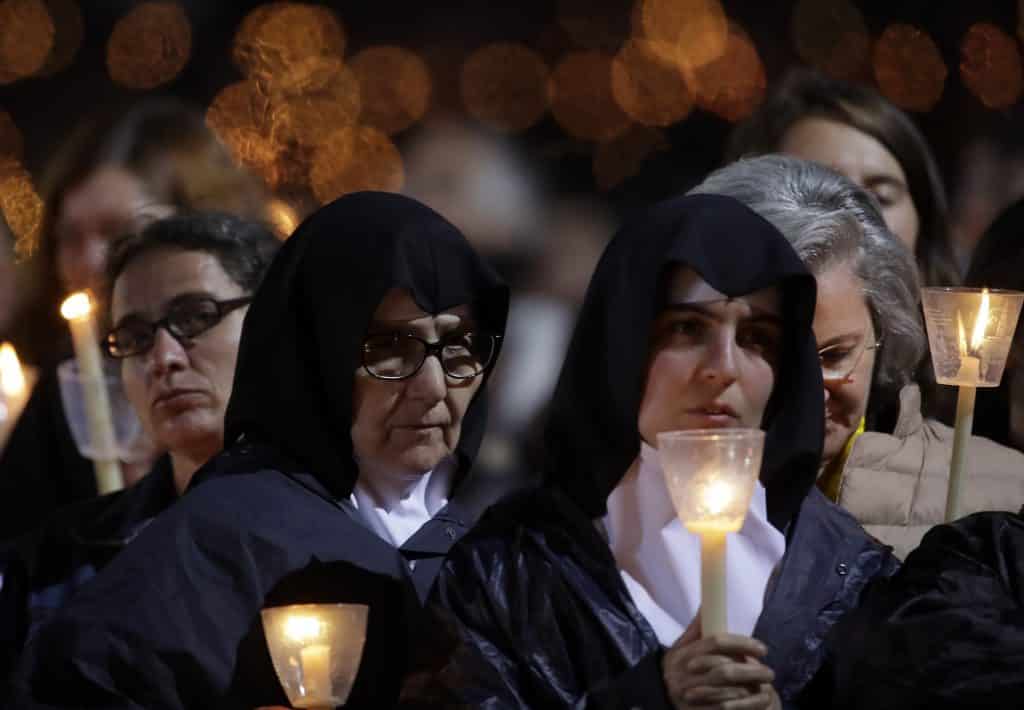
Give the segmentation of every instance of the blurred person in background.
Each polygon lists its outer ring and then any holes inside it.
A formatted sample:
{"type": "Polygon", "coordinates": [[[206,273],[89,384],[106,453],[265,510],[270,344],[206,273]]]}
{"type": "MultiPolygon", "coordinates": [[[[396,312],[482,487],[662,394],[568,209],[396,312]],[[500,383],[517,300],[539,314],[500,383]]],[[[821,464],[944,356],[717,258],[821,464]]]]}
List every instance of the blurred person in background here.
{"type": "MultiPolygon", "coordinates": [[[[19,244],[20,251],[32,254],[35,271],[31,306],[26,312],[28,331],[24,359],[42,368],[39,381],[0,458],[0,540],[9,539],[36,526],[49,513],[62,505],[97,495],[91,462],[79,455],[65,419],[55,365],[72,354],[67,324],[59,317],[59,304],[70,291],[87,288],[101,294],[109,241],[141,227],[145,222],[177,210],[218,210],[255,219],[264,217],[266,194],[257,179],[234,164],[227,151],[207,127],[199,110],[173,99],[149,99],[110,120],[93,120],[82,125],[53,157],[41,181],[46,206],[39,244],[19,244]]],[[[133,470],[128,467],[126,479],[131,482],[133,470]]],[[[145,465],[136,468],[134,474],[145,472],[145,465]]]]}
{"type": "MultiPolygon", "coordinates": [[[[777,154],[738,161],[711,174],[695,191],[737,198],[777,227],[817,278],[818,286],[814,328],[824,380],[825,408],[825,439],[818,484],[828,497],[850,511],[869,532],[893,548],[901,559],[914,549],[928,529],[944,520],[953,429],[922,414],[920,390],[915,378],[916,366],[927,346],[919,305],[917,271],[907,247],[888,230],[873,200],[845,177],[817,163],[777,154]]],[[[965,511],[1014,510],[1024,504],[1024,455],[980,436],[973,436],[969,442],[970,481],[965,496],[965,511]]]]}
{"type": "Polygon", "coordinates": [[[218,213],[191,213],[166,218],[114,243],[106,263],[111,287],[110,321],[113,325],[103,344],[108,354],[119,362],[123,387],[149,438],[167,454],[158,458],[151,470],[130,488],[60,509],[41,527],[0,548],[0,571],[4,575],[0,595],[0,677],[4,677],[29,636],[136,537],[142,528],[183,494],[196,470],[223,447],[223,418],[231,392],[242,322],[246,308],[281,242],[263,225],[218,213]]]}
{"type": "Polygon", "coordinates": [[[751,117],[735,128],[727,146],[726,163],[751,154],[782,153],[824,164],[846,176],[874,197],[889,230],[914,253],[922,285],[951,286],[961,282],[951,246],[947,197],[934,156],[922,134],[907,115],[871,89],[838,81],[806,69],[791,70],[751,117]]]}
{"type": "MultiPolygon", "coordinates": [[[[974,252],[965,281],[966,286],[1024,291],[1024,199],[1012,205],[996,218],[979,242],[974,252]]],[[[1019,371],[1024,360],[1024,327],[1018,324],[1000,385],[995,388],[978,388],[977,393],[973,430],[976,435],[988,437],[1003,444],[1024,451],[1024,373],[1019,371]]]]}

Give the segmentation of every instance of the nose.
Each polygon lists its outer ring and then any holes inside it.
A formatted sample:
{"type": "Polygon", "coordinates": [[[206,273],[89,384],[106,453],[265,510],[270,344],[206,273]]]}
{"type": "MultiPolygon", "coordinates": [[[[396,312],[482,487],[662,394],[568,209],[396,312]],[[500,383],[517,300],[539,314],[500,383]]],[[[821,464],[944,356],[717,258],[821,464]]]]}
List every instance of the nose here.
{"type": "Polygon", "coordinates": [[[188,357],[184,346],[162,326],[156,330],[152,347],[145,355],[147,368],[153,376],[160,377],[171,371],[184,369],[187,365],[188,357]]]}
{"type": "Polygon", "coordinates": [[[426,358],[418,372],[408,380],[407,392],[410,397],[427,401],[436,402],[444,399],[447,393],[447,383],[445,373],[437,356],[431,355],[426,358]]]}
{"type": "Polygon", "coordinates": [[[723,386],[727,386],[737,379],[737,344],[731,334],[723,333],[709,342],[700,366],[700,376],[709,381],[720,382],[723,386]]]}

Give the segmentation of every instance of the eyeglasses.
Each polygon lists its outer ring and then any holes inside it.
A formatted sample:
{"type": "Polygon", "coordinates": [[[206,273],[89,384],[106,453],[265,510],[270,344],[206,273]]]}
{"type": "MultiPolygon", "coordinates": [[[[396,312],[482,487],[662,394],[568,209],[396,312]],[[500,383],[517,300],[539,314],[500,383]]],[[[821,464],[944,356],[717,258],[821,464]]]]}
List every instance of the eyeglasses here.
{"type": "Polygon", "coordinates": [[[881,345],[881,339],[869,344],[851,347],[843,344],[834,344],[818,351],[818,356],[822,371],[822,378],[825,384],[839,385],[851,381],[852,376],[867,351],[878,349],[881,345]]]}
{"type": "Polygon", "coordinates": [[[209,297],[190,298],[172,303],[163,319],[151,322],[138,318],[131,318],[109,332],[104,340],[105,351],[113,358],[121,359],[143,354],[152,348],[158,328],[164,327],[179,342],[189,341],[214,327],[228,314],[252,301],[252,296],[226,300],[219,300],[209,297]]]}
{"type": "Polygon", "coordinates": [[[469,332],[446,335],[434,344],[411,334],[387,334],[366,336],[362,350],[362,365],[369,375],[382,380],[399,380],[411,377],[421,369],[427,357],[431,355],[437,357],[445,374],[455,379],[464,380],[473,378],[483,373],[491,363],[501,336],[469,332]]]}

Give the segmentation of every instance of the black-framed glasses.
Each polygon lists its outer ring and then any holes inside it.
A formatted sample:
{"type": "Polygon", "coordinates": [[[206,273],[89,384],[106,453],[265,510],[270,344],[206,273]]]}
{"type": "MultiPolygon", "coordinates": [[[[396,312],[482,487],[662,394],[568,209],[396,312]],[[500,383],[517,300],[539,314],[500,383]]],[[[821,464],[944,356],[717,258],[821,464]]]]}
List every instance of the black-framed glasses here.
{"type": "Polygon", "coordinates": [[[825,384],[843,384],[851,381],[853,373],[859,365],[866,352],[877,349],[881,346],[882,340],[878,339],[873,342],[868,342],[852,347],[842,344],[836,344],[823,348],[817,352],[822,371],[822,378],[825,384]]]}
{"type": "Polygon", "coordinates": [[[471,379],[483,373],[492,362],[501,336],[490,334],[468,332],[450,334],[433,343],[411,334],[391,334],[369,335],[364,340],[362,350],[362,364],[367,373],[380,380],[400,380],[414,376],[422,367],[428,355],[437,357],[446,375],[455,379],[464,380],[471,379]]]}
{"type": "Polygon", "coordinates": [[[218,300],[211,297],[188,298],[172,303],[163,318],[153,322],[146,321],[140,318],[130,318],[109,332],[104,339],[105,351],[113,358],[121,359],[145,353],[154,345],[157,330],[162,327],[181,343],[196,337],[216,326],[227,314],[253,301],[251,296],[225,300],[218,300]]]}

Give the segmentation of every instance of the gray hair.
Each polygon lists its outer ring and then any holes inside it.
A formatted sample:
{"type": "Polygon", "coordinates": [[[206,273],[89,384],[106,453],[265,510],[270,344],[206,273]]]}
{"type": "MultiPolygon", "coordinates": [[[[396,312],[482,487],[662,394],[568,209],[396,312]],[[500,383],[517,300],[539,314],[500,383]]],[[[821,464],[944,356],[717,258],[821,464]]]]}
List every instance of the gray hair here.
{"type": "Polygon", "coordinates": [[[913,380],[915,371],[928,348],[920,314],[918,274],[912,254],[888,229],[872,198],[847,178],[819,164],[781,155],[765,155],[735,162],[712,173],[691,192],[724,195],[740,201],[771,223],[783,234],[816,277],[839,264],[849,265],[862,284],[865,300],[881,345],[877,355],[872,387],[892,393],[913,380]]]}

